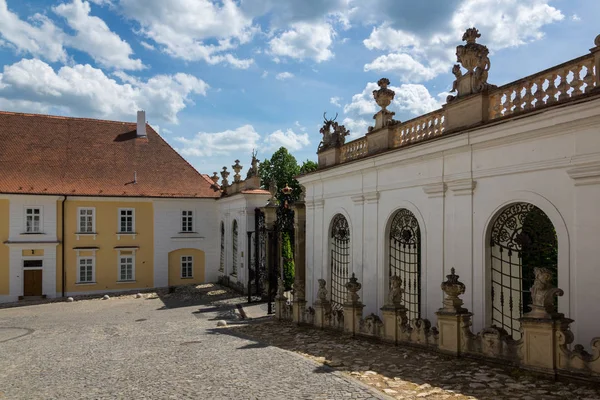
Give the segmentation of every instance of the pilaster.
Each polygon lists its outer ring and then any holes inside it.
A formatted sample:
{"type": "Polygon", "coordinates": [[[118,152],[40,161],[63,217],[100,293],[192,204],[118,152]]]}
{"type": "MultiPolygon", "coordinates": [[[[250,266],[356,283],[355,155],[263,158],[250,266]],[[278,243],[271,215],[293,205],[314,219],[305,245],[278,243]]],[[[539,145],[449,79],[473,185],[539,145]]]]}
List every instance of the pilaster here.
{"type": "Polygon", "coordinates": [[[434,314],[442,300],[442,294],[438,289],[440,281],[443,277],[445,250],[445,194],[448,187],[442,182],[422,186],[423,190],[427,196],[429,205],[425,208],[429,212],[425,215],[427,230],[421,232],[426,232],[427,237],[421,239],[426,245],[426,254],[427,270],[430,265],[432,269],[421,275],[425,281],[422,285],[422,296],[425,300],[426,309],[425,316],[431,318],[434,314]]]}
{"type": "Polygon", "coordinates": [[[379,275],[378,262],[378,218],[379,192],[375,191],[363,194],[364,199],[363,224],[364,238],[363,242],[362,261],[363,268],[362,275],[362,292],[363,302],[365,305],[367,314],[378,313],[377,295],[379,275]]]}

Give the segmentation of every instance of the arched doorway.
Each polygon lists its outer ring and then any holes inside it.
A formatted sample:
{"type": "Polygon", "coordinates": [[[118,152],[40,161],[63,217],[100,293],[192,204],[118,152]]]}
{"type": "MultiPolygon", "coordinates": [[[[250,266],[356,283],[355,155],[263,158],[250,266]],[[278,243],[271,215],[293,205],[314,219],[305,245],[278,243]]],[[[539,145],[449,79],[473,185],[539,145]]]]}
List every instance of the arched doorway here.
{"type": "Polygon", "coordinates": [[[509,205],[495,219],[491,229],[490,240],[491,288],[491,316],[492,324],[503,328],[515,339],[521,338],[519,318],[529,311],[528,305],[531,301],[530,289],[534,281],[533,271],[535,267],[541,267],[549,269],[553,274],[553,284],[557,286],[558,242],[555,228],[546,214],[540,209],[532,204],[523,202],[509,205]]]}
{"type": "Polygon", "coordinates": [[[332,220],[330,234],[330,246],[331,300],[332,308],[337,309],[341,309],[346,299],[346,290],[345,285],[349,279],[350,255],[350,233],[348,221],[342,214],[336,214],[332,220]]]}
{"type": "Polygon", "coordinates": [[[236,276],[237,276],[238,262],[238,225],[237,220],[233,220],[232,229],[232,270],[231,275],[236,276]]]}
{"type": "Polygon", "coordinates": [[[221,221],[220,228],[220,263],[219,270],[220,272],[224,272],[225,266],[225,225],[223,221],[221,221]]]}
{"type": "Polygon", "coordinates": [[[420,318],[421,288],[421,236],[419,224],[414,214],[410,211],[406,209],[401,209],[394,213],[390,224],[388,238],[389,242],[388,255],[388,276],[397,276],[401,278],[404,291],[403,301],[408,310],[407,315],[409,319],[420,318]]]}

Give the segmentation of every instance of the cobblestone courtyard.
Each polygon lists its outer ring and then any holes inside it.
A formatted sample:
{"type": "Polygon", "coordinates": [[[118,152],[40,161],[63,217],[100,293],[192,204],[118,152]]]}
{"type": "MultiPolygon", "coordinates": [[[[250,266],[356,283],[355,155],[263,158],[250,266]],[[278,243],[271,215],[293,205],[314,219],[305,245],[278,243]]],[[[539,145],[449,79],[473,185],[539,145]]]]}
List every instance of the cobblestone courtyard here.
{"type": "Polygon", "coordinates": [[[0,309],[0,399],[274,399],[292,399],[383,398],[372,389],[306,358],[275,347],[269,347],[229,334],[227,330],[216,328],[216,321],[223,318],[235,319],[235,300],[220,290],[207,290],[204,296],[176,298],[165,296],[158,297],[145,295],[138,299],[128,296],[106,300],[89,300],[0,309]]]}
{"type": "Polygon", "coordinates": [[[178,291],[174,293],[145,294],[139,299],[131,295],[105,300],[94,299],[69,303],[64,302],[0,309],[0,399],[341,399],[350,398],[373,399],[552,399],[600,399],[600,387],[588,384],[558,382],[537,378],[518,370],[492,366],[464,359],[459,360],[413,349],[354,339],[335,333],[270,321],[246,323],[240,319],[236,304],[246,301],[214,285],[203,285],[200,289],[178,291]],[[226,319],[230,326],[217,329],[216,322],[226,319]]]}

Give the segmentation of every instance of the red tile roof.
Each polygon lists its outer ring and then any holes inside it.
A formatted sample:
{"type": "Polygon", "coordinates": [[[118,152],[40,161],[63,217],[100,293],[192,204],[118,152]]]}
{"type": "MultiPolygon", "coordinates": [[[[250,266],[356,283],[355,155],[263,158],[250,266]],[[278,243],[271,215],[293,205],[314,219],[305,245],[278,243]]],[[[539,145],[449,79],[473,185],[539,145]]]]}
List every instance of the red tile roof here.
{"type": "Polygon", "coordinates": [[[0,193],[41,194],[104,196],[200,198],[218,198],[221,194],[218,188],[214,188],[211,181],[193,168],[147,124],[146,128],[147,138],[136,138],[136,123],[4,112],[0,112],[0,193]]]}

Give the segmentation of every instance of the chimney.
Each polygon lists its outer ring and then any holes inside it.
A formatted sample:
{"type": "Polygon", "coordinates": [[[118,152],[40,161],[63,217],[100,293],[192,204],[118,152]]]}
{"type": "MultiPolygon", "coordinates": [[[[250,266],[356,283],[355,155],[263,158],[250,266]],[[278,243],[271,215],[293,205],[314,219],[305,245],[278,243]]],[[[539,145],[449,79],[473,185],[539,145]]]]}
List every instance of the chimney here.
{"type": "Polygon", "coordinates": [[[141,137],[146,137],[146,118],[144,109],[143,110],[137,111],[137,124],[136,137],[140,138],[141,137]]]}

